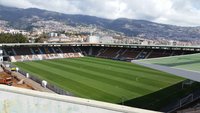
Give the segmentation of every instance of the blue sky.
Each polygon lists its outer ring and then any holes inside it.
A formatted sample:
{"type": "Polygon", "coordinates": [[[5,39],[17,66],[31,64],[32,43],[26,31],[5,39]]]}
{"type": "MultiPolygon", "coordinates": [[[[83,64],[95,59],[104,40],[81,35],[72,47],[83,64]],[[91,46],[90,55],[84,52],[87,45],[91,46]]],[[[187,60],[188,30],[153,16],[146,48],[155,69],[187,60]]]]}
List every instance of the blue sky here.
{"type": "Polygon", "coordinates": [[[37,8],[69,14],[82,14],[95,16],[112,19],[120,18],[141,19],[162,23],[169,24],[184,26],[200,26],[200,0],[0,0],[0,4],[2,5],[15,7],[22,8],[37,8]]]}

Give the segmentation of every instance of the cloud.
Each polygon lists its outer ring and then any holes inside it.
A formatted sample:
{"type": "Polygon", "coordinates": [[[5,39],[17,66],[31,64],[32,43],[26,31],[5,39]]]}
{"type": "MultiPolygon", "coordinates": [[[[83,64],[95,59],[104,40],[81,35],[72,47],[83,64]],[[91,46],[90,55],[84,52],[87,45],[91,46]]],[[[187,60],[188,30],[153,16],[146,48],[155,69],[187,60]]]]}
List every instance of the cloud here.
{"type": "Polygon", "coordinates": [[[33,7],[37,7],[32,4],[27,0],[0,0],[0,4],[3,5],[13,7],[26,8],[33,7]]]}
{"type": "Polygon", "coordinates": [[[2,5],[15,7],[22,8],[31,8],[31,7],[49,10],[51,11],[55,11],[68,14],[82,14],[96,16],[106,18],[114,19],[119,18],[123,18],[140,19],[169,24],[179,25],[186,26],[200,26],[200,1],[194,0],[0,0],[0,4],[2,5]]]}

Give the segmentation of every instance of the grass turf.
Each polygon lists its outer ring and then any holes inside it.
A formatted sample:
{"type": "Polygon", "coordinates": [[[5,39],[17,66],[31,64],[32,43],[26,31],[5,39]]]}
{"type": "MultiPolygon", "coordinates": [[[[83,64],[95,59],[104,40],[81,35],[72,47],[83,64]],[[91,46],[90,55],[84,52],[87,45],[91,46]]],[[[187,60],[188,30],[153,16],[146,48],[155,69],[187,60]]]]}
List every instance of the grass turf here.
{"type": "Polygon", "coordinates": [[[174,56],[170,57],[156,58],[141,60],[141,62],[156,64],[163,65],[171,67],[179,68],[193,71],[199,71],[200,73],[200,55],[199,53],[197,54],[188,55],[174,56]]]}
{"type": "MultiPolygon", "coordinates": [[[[132,63],[116,61],[105,59],[89,57],[82,57],[84,58],[64,59],[59,59],[38,61],[26,62],[18,62],[13,64],[24,70],[42,79],[44,79],[51,83],[56,85],[72,93],[76,96],[86,98],[98,100],[115,103],[120,103],[123,101],[127,101],[135,99],[148,95],[157,91],[173,85],[178,83],[184,79],[167,73],[140,66],[132,63]]],[[[155,96],[156,100],[162,99],[164,97],[155,96]]],[[[153,99],[151,96],[151,102],[153,99]]]]}

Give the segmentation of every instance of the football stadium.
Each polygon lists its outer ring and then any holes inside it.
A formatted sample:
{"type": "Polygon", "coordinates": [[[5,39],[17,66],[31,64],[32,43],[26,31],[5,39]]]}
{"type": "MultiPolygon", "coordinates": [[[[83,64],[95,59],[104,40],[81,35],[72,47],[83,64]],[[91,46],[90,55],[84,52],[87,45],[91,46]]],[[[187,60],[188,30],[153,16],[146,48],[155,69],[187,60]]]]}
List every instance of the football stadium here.
{"type": "Polygon", "coordinates": [[[199,76],[199,57],[200,47],[184,46],[186,47],[178,46],[158,46],[130,45],[122,44],[124,45],[108,44],[79,44],[45,43],[38,43],[31,44],[23,43],[21,44],[2,44],[0,47],[2,53],[0,58],[2,62],[2,67],[6,75],[16,78],[12,84],[4,83],[5,84],[40,91],[55,93],[68,96],[100,101],[110,103],[126,106],[162,112],[170,112],[183,111],[188,106],[192,106],[199,99],[200,89],[199,80],[192,76],[192,74],[199,76]],[[191,75],[186,76],[178,72],[177,70],[186,71],[185,74],[191,72],[191,75]],[[153,68],[154,65],[169,68],[169,71],[166,69],[153,68]],[[25,86],[19,85],[20,81],[24,82],[25,86]],[[175,70],[173,73],[170,69],[175,70]],[[14,83],[17,79],[18,83],[14,83]],[[36,85],[40,83],[40,87],[36,85]],[[39,88],[43,85],[43,89],[39,88]],[[44,81],[47,83],[44,85],[44,81]]]}

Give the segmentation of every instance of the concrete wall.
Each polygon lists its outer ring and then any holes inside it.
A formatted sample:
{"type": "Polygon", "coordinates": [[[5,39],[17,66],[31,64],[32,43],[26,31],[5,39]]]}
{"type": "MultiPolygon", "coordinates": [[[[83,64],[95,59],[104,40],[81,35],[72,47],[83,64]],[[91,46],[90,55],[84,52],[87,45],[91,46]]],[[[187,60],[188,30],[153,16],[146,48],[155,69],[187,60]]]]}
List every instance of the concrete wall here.
{"type": "Polygon", "coordinates": [[[154,111],[150,111],[141,109],[122,106],[108,103],[91,100],[73,97],[57,95],[58,94],[53,94],[41,92],[30,90],[18,88],[13,87],[9,86],[0,85],[0,113],[120,113],[124,112],[129,113],[154,113],[154,111]]]}
{"type": "Polygon", "coordinates": [[[90,43],[99,43],[99,37],[97,36],[90,36],[87,38],[87,42],[90,43]]]}

